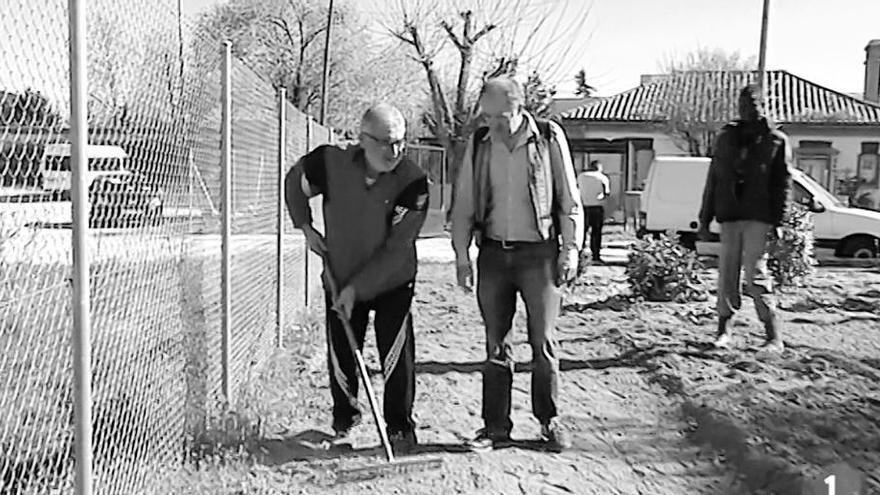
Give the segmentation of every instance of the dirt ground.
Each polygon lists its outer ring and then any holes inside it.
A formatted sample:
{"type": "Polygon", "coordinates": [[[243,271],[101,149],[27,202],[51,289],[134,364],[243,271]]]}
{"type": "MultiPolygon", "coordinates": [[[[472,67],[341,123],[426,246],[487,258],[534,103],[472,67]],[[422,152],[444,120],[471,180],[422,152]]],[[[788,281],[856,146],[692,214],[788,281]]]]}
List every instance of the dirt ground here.
{"type": "MultiPolygon", "coordinates": [[[[329,404],[322,323],[314,315],[311,324],[291,329],[286,350],[277,353],[252,388],[252,414],[261,418],[260,435],[248,443],[250,453],[241,460],[200,470],[180,492],[189,493],[563,494],[800,494],[823,467],[841,461],[867,474],[869,494],[880,491],[880,270],[821,268],[807,286],[778,296],[788,349],[780,356],[763,356],[757,350],[762,332],[749,302],[734,320],[738,348],[718,353],[707,345],[714,330],[713,301],[685,304],[629,302],[621,266],[590,267],[582,280],[566,294],[565,310],[558,324],[562,378],[560,393],[562,417],[573,433],[574,448],[558,455],[537,449],[538,424],[530,414],[529,359],[522,309],[515,322],[514,439],[522,440],[516,446],[483,454],[468,452],[461,446],[481,426],[480,407],[483,329],[474,297],[455,288],[453,266],[448,259],[426,256],[420,267],[415,308],[417,359],[417,393],[415,412],[422,451],[412,458],[440,457],[442,469],[336,485],[336,470],[383,462],[372,422],[366,421],[357,429],[352,450],[322,450],[319,445],[329,432],[329,404]]],[[[382,388],[373,337],[368,337],[366,352],[377,390],[382,388]]],[[[366,420],[370,418],[366,401],[362,400],[366,420]]],[[[705,272],[711,287],[714,271],[705,272]]]]}

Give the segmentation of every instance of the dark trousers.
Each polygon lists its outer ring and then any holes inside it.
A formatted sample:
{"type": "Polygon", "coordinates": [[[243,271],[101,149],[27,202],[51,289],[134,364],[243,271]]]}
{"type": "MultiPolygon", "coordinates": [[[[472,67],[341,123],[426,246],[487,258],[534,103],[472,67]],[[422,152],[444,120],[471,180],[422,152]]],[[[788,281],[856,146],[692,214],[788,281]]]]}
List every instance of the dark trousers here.
{"type": "MultiPolygon", "coordinates": [[[[386,422],[391,432],[414,430],[412,411],[415,392],[414,357],[414,338],[412,317],[410,311],[415,285],[411,283],[387,292],[371,301],[357,303],[352,311],[351,324],[359,350],[363,347],[370,310],[375,312],[374,324],[385,384],[383,407],[386,422]]],[[[362,417],[357,400],[359,385],[356,361],[346,338],[343,326],[337,314],[331,310],[333,303],[330,295],[326,292],[328,357],[331,393],[333,400],[333,427],[337,430],[348,428],[362,417]]]]}
{"type": "Polygon", "coordinates": [[[605,219],[604,207],[600,206],[589,206],[585,208],[586,217],[585,228],[585,239],[589,239],[590,250],[593,260],[599,260],[602,240],[602,231],[605,219]]]}
{"type": "Polygon", "coordinates": [[[482,243],[477,262],[478,275],[477,286],[478,303],[485,323],[487,359],[483,367],[482,414],[486,429],[493,433],[508,434],[512,430],[511,411],[511,390],[514,367],[511,355],[510,332],[516,308],[517,294],[521,296],[526,306],[528,338],[532,351],[533,370],[531,380],[531,393],[533,413],[542,424],[549,423],[557,414],[559,361],[556,355],[555,324],[560,304],[560,293],[555,283],[557,269],[558,247],[554,241],[506,250],[493,244],[482,243]]]}

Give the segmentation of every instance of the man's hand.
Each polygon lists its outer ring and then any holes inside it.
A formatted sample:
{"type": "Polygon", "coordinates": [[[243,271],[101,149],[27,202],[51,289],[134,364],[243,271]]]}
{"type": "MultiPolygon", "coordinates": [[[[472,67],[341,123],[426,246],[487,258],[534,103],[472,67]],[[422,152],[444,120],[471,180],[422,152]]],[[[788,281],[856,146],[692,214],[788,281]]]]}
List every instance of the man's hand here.
{"type": "Polygon", "coordinates": [[[711,239],[711,233],[707,224],[700,224],[699,231],[698,229],[697,236],[698,240],[702,241],[707,242],[711,239]]]}
{"type": "Polygon", "coordinates": [[[457,284],[467,292],[472,292],[474,284],[473,268],[470,260],[466,259],[464,260],[457,260],[456,265],[457,284]]]}
{"type": "Polygon", "coordinates": [[[340,314],[340,315],[346,319],[350,319],[356,300],[356,294],[354,288],[351,286],[346,286],[338,295],[334,303],[333,310],[340,314]]]}
{"type": "Polygon", "coordinates": [[[570,249],[561,251],[558,258],[557,287],[570,282],[577,278],[577,273],[579,261],[579,253],[577,249],[570,249]]]}
{"type": "Polygon", "coordinates": [[[318,255],[324,258],[327,252],[326,242],[323,236],[311,225],[308,225],[302,228],[309,249],[318,255]]]}

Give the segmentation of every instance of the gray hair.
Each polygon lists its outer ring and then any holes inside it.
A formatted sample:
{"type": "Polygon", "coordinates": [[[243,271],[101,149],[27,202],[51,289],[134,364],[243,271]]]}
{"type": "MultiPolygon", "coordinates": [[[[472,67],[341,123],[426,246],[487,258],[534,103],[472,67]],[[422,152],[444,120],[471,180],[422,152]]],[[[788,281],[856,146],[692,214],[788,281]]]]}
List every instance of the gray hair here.
{"type": "Polygon", "coordinates": [[[486,80],[481,90],[480,95],[481,98],[487,94],[502,95],[506,97],[510,103],[520,105],[524,102],[524,95],[522,86],[512,78],[508,76],[498,76],[486,80]]]}

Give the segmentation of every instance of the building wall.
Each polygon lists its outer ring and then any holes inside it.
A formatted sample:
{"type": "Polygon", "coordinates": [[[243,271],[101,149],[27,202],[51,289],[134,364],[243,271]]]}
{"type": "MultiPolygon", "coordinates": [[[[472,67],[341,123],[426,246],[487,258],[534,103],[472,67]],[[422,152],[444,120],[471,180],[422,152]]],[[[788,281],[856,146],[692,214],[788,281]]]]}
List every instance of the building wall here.
{"type": "MultiPolygon", "coordinates": [[[[802,140],[830,142],[833,149],[837,151],[835,167],[831,172],[832,179],[829,188],[834,193],[843,193],[836,190],[840,180],[856,177],[859,157],[863,142],[880,142],[880,126],[853,126],[847,127],[823,125],[808,126],[800,125],[790,125],[783,128],[790,139],[793,148],[798,148],[802,140]]],[[[653,139],[654,156],[687,156],[687,152],[680,148],[671,137],[648,124],[638,123],[588,123],[572,121],[564,121],[564,126],[575,155],[579,141],[596,140],[613,141],[618,140],[653,139]]],[[[626,175],[629,188],[637,187],[646,170],[635,171],[636,152],[629,145],[623,161],[625,169],[622,175],[626,175]]],[[[873,195],[880,208],[880,188],[873,195]]],[[[615,207],[622,207],[621,202],[615,202],[615,207]]]]}

